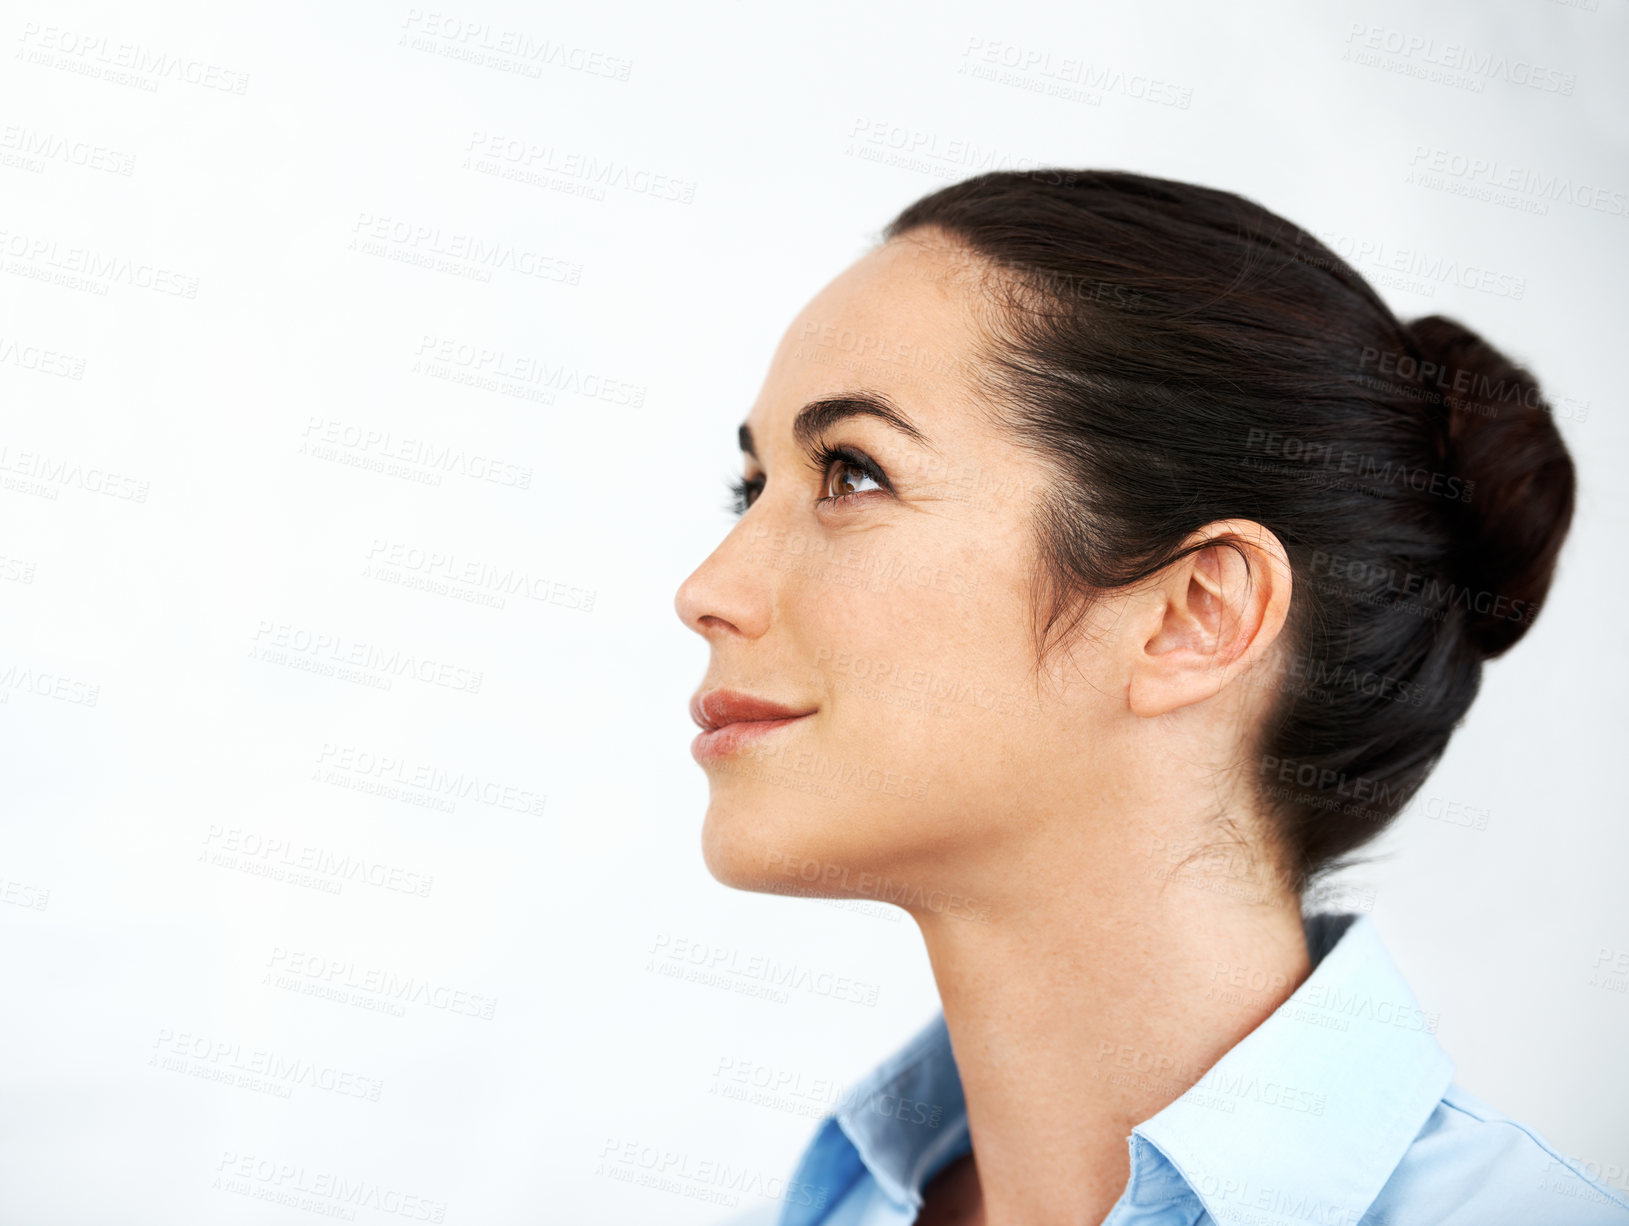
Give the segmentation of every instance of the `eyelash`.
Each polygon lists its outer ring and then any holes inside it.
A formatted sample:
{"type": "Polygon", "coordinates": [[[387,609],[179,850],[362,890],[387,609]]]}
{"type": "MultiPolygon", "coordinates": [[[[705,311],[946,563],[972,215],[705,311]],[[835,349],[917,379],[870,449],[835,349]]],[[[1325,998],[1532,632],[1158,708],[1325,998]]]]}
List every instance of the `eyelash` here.
{"type": "MultiPolygon", "coordinates": [[[[833,466],[838,464],[864,474],[889,494],[893,487],[878,465],[863,453],[843,445],[818,444],[809,454],[809,466],[821,475],[823,481],[829,478],[833,466]]],[[[727,479],[730,501],[726,509],[737,516],[743,515],[750,506],[749,497],[761,493],[764,483],[764,477],[742,478],[727,479]]],[[[840,495],[827,495],[815,500],[817,504],[840,504],[849,502],[864,494],[876,492],[862,490],[840,495]]]]}

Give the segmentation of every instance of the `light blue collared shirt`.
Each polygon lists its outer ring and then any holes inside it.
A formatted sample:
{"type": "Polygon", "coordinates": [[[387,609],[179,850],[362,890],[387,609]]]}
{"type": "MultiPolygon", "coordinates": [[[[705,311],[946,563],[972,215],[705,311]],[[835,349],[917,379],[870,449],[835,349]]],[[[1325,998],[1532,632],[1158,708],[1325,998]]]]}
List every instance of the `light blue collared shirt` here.
{"type": "MultiPolygon", "coordinates": [[[[1102,1226],[1627,1226],[1629,1199],[1564,1161],[1539,1135],[1466,1093],[1453,1082],[1454,1065],[1435,1040],[1435,1018],[1422,1012],[1367,916],[1327,913],[1305,919],[1312,974],[1291,997],[1172,1103],[1131,1130],[1129,1183],[1102,1226]]],[[[924,1188],[939,1171],[971,1148],[962,1088],[942,1011],[901,1049],[875,1068],[816,1129],[781,1200],[726,1219],[728,1226],[896,1226],[916,1221],[924,1188]]],[[[1086,1056],[1102,1065],[1105,1079],[1172,1076],[1147,1054],[1120,1047],[1086,1056]]],[[[1238,984],[1220,967],[1217,991],[1258,989],[1263,985],[1238,984]]]]}

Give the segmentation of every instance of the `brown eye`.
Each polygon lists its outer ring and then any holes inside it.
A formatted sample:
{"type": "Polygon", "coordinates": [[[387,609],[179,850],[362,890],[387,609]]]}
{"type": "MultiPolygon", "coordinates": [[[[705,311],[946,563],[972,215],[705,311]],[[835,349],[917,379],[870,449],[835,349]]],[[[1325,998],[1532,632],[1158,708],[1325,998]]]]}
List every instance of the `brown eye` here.
{"type": "Polygon", "coordinates": [[[881,469],[865,454],[850,446],[819,446],[810,456],[811,465],[821,474],[825,496],[817,499],[816,504],[835,504],[860,499],[865,495],[875,492],[893,493],[891,484],[881,469]]]}
{"type": "Polygon", "coordinates": [[[831,501],[867,491],[861,483],[869,482],[872,487],[880,490],[883,486],[863,468],[849,461],[838,459],[828,470],[826,490],[828,495],[820,501],[831,501]]]}

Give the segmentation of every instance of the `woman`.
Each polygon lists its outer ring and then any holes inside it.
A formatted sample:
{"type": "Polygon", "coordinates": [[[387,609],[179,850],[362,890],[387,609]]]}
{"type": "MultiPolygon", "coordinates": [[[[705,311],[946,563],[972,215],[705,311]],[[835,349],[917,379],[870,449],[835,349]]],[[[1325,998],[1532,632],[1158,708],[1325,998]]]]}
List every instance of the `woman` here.
{"type": "Polygon", "coordinates": [[[709,872],[736,889],[894,900],[920,925],[943,1011],[823,1121],[777,1201],[753,1219],[784,1223],[1136,1224],[1627,1222],[1629,1203],[1565,1164],[1543,1140],[1466,1093],[1365,915],[1302,916],[1308,889],[1386,826],[1421,785],[1478,691],[1482,665],[1520,640],[1542,604],[1574,507],[1574,467],[1533,378],[1466,328],[1437,316],[1402,324],[1358,274],[1300,228],[1229,192],[1119,172],[988,173],[920,199],[792,322],[740,434],[739,523],[676,593],[677,612],[711,647],[710,669],[691,706],[711,796],[701,838],[709,872]]]}

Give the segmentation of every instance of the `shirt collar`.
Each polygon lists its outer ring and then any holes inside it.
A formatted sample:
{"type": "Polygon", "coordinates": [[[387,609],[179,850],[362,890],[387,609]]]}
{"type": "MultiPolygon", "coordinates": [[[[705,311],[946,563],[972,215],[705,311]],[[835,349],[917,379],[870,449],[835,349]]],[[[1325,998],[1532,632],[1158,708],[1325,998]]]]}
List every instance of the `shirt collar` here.
{"type": "Polygon", "coordinates": [[[899,1050],[849,1091],[834,1118],[884,1192],[896,1203],[916,1208],[922,1204],[921,1190],[936,1172],[966,1148],[968,1133],[963,1088],[954,1060],[942,1010],[899,1050]]]}
{"type": "MultiPolygon", "coordinates": [[[[1312,973],[1286,1002],[1220,1059],[1193,1087],[1133,1130],[1133,1199],[1170,1196],[1174,1183],[1136,1139],[1158,1152],[1221,1226],[1264,1221],[1310,1221],[1336,1226],[1355,1224],[1372,1203],[1453,1078],[1453,1064],[1434,1039],[1435,1017],[1422,1012],[1366,914],[1323,914],[1304,919],[1312,973]]],[[[921,1207],[922,1189],[938,1170],[969,1147],[964,1095],[942,1010],[893,1055],[855,1085],[832,1116],[882,1190],[900,1206],[921,1207]]],[[[1248,973],[1218,966],[1217,990],[1249,989],[1248,973]]]]}
{"type": "Polygon", "coordinates": [[[1172,1164],[1218,1223],[1309,1220],[1334,1226],[1356,1224],[1377,1196],[1452,1081],[1455,1066],[1435,1040],[1436,1017],[1423,1013],[1367,915],[1335,914],[1309,917],[1305,924],[1310,954],[1317,963],[1309,977],[1285,1003],[1220,1059],[1195,1086],[1132,1131],[1153,1145],[1172,1164]]]}

